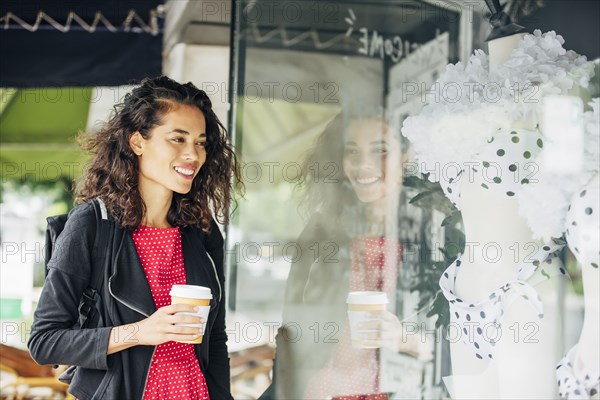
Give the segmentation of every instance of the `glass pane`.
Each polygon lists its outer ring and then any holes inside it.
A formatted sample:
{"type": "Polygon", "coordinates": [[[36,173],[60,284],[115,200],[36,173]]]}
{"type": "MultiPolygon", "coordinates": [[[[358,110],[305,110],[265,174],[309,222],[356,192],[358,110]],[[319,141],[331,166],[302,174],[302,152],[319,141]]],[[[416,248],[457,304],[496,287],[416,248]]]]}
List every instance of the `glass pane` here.
{"type": "Polygon", "coordinates": [[[232,350],[276,342],[275,379],[268,392],[274,398],[333,398],[352,395],[369,395],[373,398],[441,398],[441,379],[447,366],[446,345],[440,340],[435,320],[448,311],[437,306],[430,317],[426,316],[436,304],[437,281],[445,262],[438,248],[444,246],[446,232],[440,224],[453,210],[438,196],[422,197],[410,205],[411,198],[433,189],[411,169],[412,151],[399,132],[404,117],[421,109],[427,89],[449,62],[457,62],[460,18],[456,10],[418,1],[353,2],[269,2],[243,1],[236,4],[234,138],[244,166],[247,194],[240,202],[228,235],[228,270],[230,303],[229,345],[232,350]],[[357,291],[382,292],[373,297],[378,304],[364,305],[364,297],[348,294],[357,291]],[[346,305],[355,298],[360,304],[346,305]]]}

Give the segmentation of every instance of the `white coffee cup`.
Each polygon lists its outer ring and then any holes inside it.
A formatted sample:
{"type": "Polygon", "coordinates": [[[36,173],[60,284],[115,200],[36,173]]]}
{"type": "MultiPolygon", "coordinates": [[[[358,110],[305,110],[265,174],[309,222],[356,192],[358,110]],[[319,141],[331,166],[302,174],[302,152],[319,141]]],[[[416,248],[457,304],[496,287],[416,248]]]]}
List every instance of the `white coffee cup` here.
{"type": "Polygon", "coordinates": [[[180,341],[178,342],[198,344],[202,342],[203,336],[210,309],[210,301],[212,298],[211,289],[207,287],[191,285],[173,285],[170,291],[171,299],[171,304],[189,304],[197,307],[198,311],[196,313],[180,312],[175,315],[195,315],[203,318],[205,322],[200,324],[175,324],[179,326],[185,326],[201,328],[200,335],[198,339],[191,341],[180,341]]]}
{"type": "Polygon", "coordinates": [[[378,348],[381,346],[364,344],[365,336],[372,332],[375,333],[379,331],[376,329],[365,329],[359,327],[359,324],[373,320],[373,316],[379,313],[383,313],[386,309],[388,302],[387,294],[385,292],[369,291],[355,291],[348,294],[346,302],[348,307],[348,314],[351,337],[353,347],[358,348],[378,348]]]}

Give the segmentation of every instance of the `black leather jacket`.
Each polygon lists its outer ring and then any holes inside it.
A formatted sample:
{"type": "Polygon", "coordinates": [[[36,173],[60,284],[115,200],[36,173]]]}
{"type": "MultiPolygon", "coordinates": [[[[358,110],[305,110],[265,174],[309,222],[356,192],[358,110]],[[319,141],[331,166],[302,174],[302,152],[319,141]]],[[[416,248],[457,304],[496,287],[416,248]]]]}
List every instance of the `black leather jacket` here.
{"type": "MultiPolygon", "coordinates": [[[[110,355],[106,355],[111,327],[137,322],[149,316],[156,310],[152,295],[129,230],[120,228],[111,220],[111,240],[107,249],[94,249],[98,251],[107,251],[112,260],[99,289],[100,296],[97,328],[78,329],[78,306],[83,292],[90,283],[92,254],[95,243],[97,224],[93,204],[86,203],[73,208],[63,231],[56,242],[45,283],[34,318],[28,346],[33,359],[40,364],[62,364],[79,366],[68,390],[80,400],[110,399],[121,400],[142,398],[149,368],[155,347],[138,345],[110,355]]],[[[223,238],[214,222],[209,236],[197,229],[182,228],[182,246],[187,283],[210,287],[213,294],[209,316],[202,344],[195,345],[195,351],[207,383],[211,399],[231,399],[229,359],[226,342],[223,255],[223,238]]]]}

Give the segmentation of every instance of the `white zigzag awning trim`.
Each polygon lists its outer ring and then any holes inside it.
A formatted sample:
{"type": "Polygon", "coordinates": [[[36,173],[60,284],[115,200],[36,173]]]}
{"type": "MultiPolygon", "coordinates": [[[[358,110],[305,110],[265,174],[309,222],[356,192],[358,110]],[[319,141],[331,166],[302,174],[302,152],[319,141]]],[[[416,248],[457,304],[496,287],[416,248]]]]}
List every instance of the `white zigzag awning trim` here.
{"type": "Polygon", "coordinates": [[[115,33],[120,31],[138,33],[146,33],[155,36],[159,33],[158,21],[159,13],[156,9],[149,10],[150,16],[147,24],[132,8],[120,26],[115,26],[99,11],[96,12],[93,22],[89,24],[74,12],[70,11],[67,17],[66,23],[62,25],[43,11],[38,12],[36,17],[35,24],[31,25],[13,13],[8,11],[4,16],[0,17],[0,23],[3,23],[3,29],[6,30],[10,29],[11,20],[17,23],[23,28],[31,32],[36,32],[44,21],[56,29],[64,33],[69,32],[74,22],[86,31],[93,34],[97,29],[100,23],[110,32],[115,33]],[[134,20],[138,26],[133,26],[134,20]]]}

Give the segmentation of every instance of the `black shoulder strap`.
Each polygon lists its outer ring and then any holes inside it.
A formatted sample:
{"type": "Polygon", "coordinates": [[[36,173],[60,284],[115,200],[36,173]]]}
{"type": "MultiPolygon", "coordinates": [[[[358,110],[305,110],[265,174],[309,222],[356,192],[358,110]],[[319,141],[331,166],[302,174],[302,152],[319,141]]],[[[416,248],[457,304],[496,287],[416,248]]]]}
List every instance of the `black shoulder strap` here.
{"type": "Polygon", "coordinates": [[[109,247],[109,237],[110,225],[108,219],[108,213],[105,204],[100,198],[96,198],[93,202],[94,208],[96,213],[97,231],[95,242],[95,247],[92,251],[92,273],[90,279],[90,285],[83,291],[83,302],[79,311],[79,317],[80,327],[84,328],[87,321],[93,311],[95,302],[109,258],[106,251],[109,247]]]}

